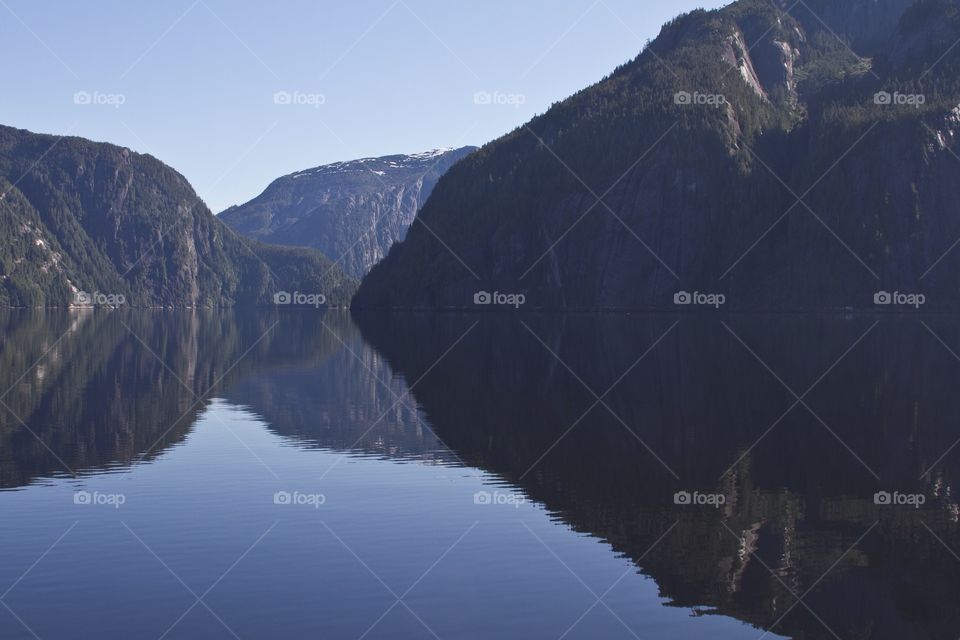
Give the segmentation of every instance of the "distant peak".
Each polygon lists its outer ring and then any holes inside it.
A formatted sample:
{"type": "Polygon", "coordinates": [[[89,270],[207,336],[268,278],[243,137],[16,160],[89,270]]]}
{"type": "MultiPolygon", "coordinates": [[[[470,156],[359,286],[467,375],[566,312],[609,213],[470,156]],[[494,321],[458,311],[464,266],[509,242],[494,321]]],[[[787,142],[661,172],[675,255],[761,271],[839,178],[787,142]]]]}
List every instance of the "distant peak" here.
{"type": "Polygon", "coordinates": [[[368,157],[345,161],[340,161],[304,170],[290,174],[289,177],[295,179],[308,176],[326,175],[357,172],[370,172],[383,176],[385,171],[420,167],[458,149],[453,147],[445,147],[409,154],[395,154],[377,157],[368,157]]]}
{"type": "Polygon", "coordinates": [[[418,159],[426,159],[438,157],[447,153],[456,150],[450,146],[445,148],[442,148],[411,154],[407,157],[418,159]]]}

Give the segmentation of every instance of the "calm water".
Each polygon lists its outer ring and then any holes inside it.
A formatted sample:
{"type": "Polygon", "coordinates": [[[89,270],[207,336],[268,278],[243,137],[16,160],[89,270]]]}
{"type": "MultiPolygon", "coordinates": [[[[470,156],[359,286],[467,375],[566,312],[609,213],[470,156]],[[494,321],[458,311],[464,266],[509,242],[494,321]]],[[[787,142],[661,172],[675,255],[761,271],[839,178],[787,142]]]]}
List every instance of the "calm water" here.
{"type": "Polygon", "coordinates": [[[743,638],[778,637],[817,638],[956,638],[960,632],[960,530],[954,484],[960,464],[960,329],[951,318],[682,317],[630,315],[398,315],[382,319],[333,313],[10,313],[0,316],[0,635],[3,639],[266,638],[743,638]]]}

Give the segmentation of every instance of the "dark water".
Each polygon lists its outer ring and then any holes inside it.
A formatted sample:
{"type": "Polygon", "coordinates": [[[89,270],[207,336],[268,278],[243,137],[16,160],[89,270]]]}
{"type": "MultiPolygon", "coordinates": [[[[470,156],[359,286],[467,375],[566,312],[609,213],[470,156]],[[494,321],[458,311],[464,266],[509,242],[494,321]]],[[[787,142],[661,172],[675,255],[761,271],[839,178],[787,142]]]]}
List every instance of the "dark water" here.
{"type": "Polygon", "coordinates": [[[954,485],[960,462],[960,328],[953,318],[896,316],[850,318],[632,315],[398,315],[384,318],[293,311],[289,313],[7,313],[0,323],[0,639],[65,638],[722,638],[869,638],[956,638],[960,632],[960,529],[954,485]]]}

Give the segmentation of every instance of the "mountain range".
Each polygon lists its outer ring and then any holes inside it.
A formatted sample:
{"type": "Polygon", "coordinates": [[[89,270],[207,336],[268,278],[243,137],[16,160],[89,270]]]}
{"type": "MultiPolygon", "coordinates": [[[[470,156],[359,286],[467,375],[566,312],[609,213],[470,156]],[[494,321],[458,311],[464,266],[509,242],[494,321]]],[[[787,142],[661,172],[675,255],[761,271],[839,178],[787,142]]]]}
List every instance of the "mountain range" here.
{"type": "Polygon", "coordinates": [[[458,161],[477,149],[471,146],[457,149],[441,149],[414,154],[361,159],[322,166],[284,176],[273,181],[262,194],[242,205],[231,207],[217,216],[245,237],[282,245],[313,247],[334,260],[349,276],[361,278],[383,257],[394,243],[403,239],[418,210],[427,199],[441,176],[458,161]]]}
{"type": "Polygon", "coordinates": [[[960,311],[960,203],[952,186],[960,175],[960,46],[960,0],[739,0],[717,11],[695,11],[672,20],[636,58],[507,135],[484,146],[342,162],[283,176],[252,201],[213,216],[183,176],[154,158],[108,144],[0,127],[0,227],[10,240],[0,249],[0,306],[60,306],[72,304],[81,292],[109,292],[133,305],[188,307],[270,303],[279,291],[320,292],[331,305],[379,308],[474,308],[507,305],[539,309],[658,309],[704,305],[740,310],[839,310],[886,307],[960,311]]]}
{"type": "Polygon", "coordinates": [[[85,305],[102,300],[146,307],[191,307],[273,303],[275,295],[283,291],[320,293],[329,305],[346,306],[357,284],[328,259],[314,250],[277,247],[243,239],[209,211],[183,176],[153,157],[132,152],[124,148],[77,138],[43,135],[0,126],[0,228],[6,240],[0,247],[0,306],[28,307],[85,305]]]}
{"type": "Polygon", "coordinates": [[[740,0],[716,11],[697,10],[671,21],[637,58],[460,162],[442,178],[406,236],[366,277],[352,303],[356,307],[437,309],[523,300],[528,307],[547,309],[641,309],[703,303],[737,309],[803,310],[873,308],[875,304],[960,310],[960,251],[952,251],[960,237],[960,204],[954,187],[960,174],[956,135],[960,120],[960,4],[955,0],[740,0]]]}

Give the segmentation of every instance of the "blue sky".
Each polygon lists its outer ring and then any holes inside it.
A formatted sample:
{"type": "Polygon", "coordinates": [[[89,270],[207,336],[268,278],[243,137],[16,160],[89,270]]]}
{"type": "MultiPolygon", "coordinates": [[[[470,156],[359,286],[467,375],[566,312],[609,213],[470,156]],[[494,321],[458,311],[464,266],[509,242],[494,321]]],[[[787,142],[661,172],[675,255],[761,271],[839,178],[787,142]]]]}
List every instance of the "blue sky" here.
{"type": "Polygon", "coordinates": [[[76,135],[117,144],[154,155],[183,173],[215,212],[255,196],[276,176],[338,160],[487,142],[507,132],[635,56],[669,18],[698,7],[715,8],[727,3],[715,0],[494,0],[478,3],[425,0],[298,1],[168,0],[161,2],[0,0],[0,49],[9,63],[4,73],[0,123],[39,132],[76,135]],[[477,104],[476,93],[493,96],[487,104],[477,104]]]}

